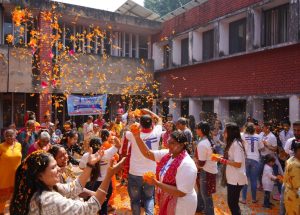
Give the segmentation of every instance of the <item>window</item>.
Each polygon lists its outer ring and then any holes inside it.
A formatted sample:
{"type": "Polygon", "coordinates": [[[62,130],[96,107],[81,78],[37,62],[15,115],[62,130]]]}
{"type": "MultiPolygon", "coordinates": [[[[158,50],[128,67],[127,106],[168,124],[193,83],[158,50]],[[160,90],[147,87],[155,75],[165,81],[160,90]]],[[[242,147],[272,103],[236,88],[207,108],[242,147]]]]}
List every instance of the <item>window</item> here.
{"type": "Polygon", "coordinates": [[[242,52],[246,50],[246,18],[230,23],[229,26],[229,54],[232,54],[242,52]]]}
{"type": "Polygon", "coordinates": [[[163,45],[163,68],[169,68],[170,64],[170,50],[169,45],[165,45],[164,47],[163,45]]]}
{"type": "Polygon", "coordinates": [[[129,57],[129,50],[130,42],[130,38],[128,33],[123,34],[125,35],[125,57],[129,57]]]}
{"type": "Polygon", "coordinates": [[[187,65],[189,62],[189,38],[184,38],[186,39],[182,39],[181,42],[181,65],[187,65]]]}
{"type": "Polygon", "coordinates": [[[210,31],[203,32],[203,60],[205,60],[212,59],[214,56],[214,30],[208,30],[210,31]]]}
{"type": "Polygon", "coordinates": [[[289,4],[287,4],[265,11],[264,14],[264,28],[265,26],[264,35],[264,46],[276,45],[277,44],[283,43],[288,41],[288,28],[289,20],[288,22],[289,12],[289,4]]]}
{"type": "Polygon", "coordinates": [[[69,50],[74,50],[74,43],[72,39],[71,40],[71,36],[74,36],[74,26],[72,25],[65,25],[64,32],[65,30],[65,44],[64,44],[66,49],[69,50]]]}
{"type": "Polygon", "coordinates": [[[104,52],[106,55],[110,55],[111,53],[111,34],[110,32],[106,32],[104,36],[104,45],[103,49],[104,47],[104,52]]]}
{"type": "Polygon", "coordinates": [[[136,35],[133,34],[132,37],[132,57],[135,58],[136,56],[136,35]]]}
{"type": "Polygon", "coordinates": [[[147,37],[145,36],[140,36],[139,39],[139,58],[148,59],[148,46],[147,37]]]}
{"type": "Polygon", "coordinates": [[[13,34],[13,27],[11,15],[6,15],[5,17],[4,15],[3,31],[4,39],[3,37],[4,43],[4,44],[8,44],[6,40],[6,39],[9,34],[13,34]]]}

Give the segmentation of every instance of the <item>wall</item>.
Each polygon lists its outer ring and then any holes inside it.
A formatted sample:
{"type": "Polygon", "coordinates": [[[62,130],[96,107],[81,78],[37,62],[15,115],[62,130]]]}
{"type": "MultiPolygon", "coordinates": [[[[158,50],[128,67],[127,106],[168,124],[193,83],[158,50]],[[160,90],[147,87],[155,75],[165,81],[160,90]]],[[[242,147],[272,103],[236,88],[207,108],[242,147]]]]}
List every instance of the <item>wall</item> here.
{"type": "Polygon", "coordinates": [[[233,57],[206,63],[199,64],[161,72],[155,72],[155,79],[161,83],[160,88],[160,93],[162,97],[188,97],[211,96],[229,96],[258,95],[296,93],[300,93],[300,44],[279,48],[261,51],[249,54],[244,54],[240,56],[233,57]]]}

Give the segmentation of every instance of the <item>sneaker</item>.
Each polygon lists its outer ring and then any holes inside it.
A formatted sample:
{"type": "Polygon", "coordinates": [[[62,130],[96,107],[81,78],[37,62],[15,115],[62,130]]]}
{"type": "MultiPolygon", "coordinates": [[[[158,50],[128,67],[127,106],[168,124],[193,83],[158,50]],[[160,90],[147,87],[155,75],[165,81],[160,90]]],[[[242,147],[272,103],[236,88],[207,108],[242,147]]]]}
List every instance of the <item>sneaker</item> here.
{"type": "Polygon", "coordinates": [[[274,195],[273,196],[273,200],[280,201],[280,194],[276,194],[274,195]]]}

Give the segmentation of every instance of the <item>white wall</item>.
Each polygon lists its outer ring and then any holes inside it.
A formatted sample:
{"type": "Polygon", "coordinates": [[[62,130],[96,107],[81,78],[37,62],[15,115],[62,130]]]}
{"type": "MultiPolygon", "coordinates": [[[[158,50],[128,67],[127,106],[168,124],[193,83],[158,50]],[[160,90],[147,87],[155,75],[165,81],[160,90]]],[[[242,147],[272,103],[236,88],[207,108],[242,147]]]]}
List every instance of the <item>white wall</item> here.
{"type": "Polygon", "coordinates": [[[203,57],[202,56],[203,51],[202,53],[202,51],[203,47],[201,46],[203,46],[202,41],[203,40],[202,33],[197,31],[194,31],[193,34],[193,40],[192,51],[194,60],[199,61],[201,61],[203,57]]]}
{"type": "Polygon", "coordinates": [[[228,23],[223,21],[224,22],[219,22],[219,52],[223,52],[226,56],[227,55],[229,54],[229,25],[228,23]]]}
{"type": "Polygon", "coordinates": [[[200,120],[199,119],[199,114],[202,110],[202,101],[198,99],[197,100],[195,99],[191,99],[190,97],[189,102],[189,115],[193,115],[195,117],[197,124],[200,120]]]}
{"type": "Polygon", "coordinates": [[[257,9],[259,10],[253,10],[254,18],[254,36],[253,45],[259,47],[261,46],[261,25],[262,13],[261,9],[257,9]]]}
{"type": "Polygon", "coordinates": [[[169,113],[173,115],[173,121],[177,121],[177,120],[181,115],[181,102],[180,100],[176,100],[170,99],[169,102],[169,113]]]}
{"type": "Polygon", "coordinates": [[[264,109],[264,103],[263,99],[253,99],[253,118],[259,121],[263,121],[264,109]]]}
{"type": "Polygon", "coordinates": [[[290,120],[292,123],[298,120],[300,120],[300,97],[296,95],[292,95],[291,97],[290,95],[289,102],[289,116],[290,120]]]}
{"type": "Polygon", "coordinates": [[[193,63],[193,33],[191,30],[188,35],[189,39],[189,64],[193,63]]]}
{"type": "Polygon", "coordinates": [[[172,41],[173,45],[172,52],[173,63],[176,65],[181,65],[181,39],[177,38],[172,41]]]}
{"type": "Polygon", "coordinates": [[[159,43],[154,43],[153,46],[153,51],[152,55],[153,54],[152,58],[154,61],[154,70],[159,70],[163,68],[163,50],[159,43]]]}
{"type": "Polygon", "coordinates": [[[217,98],[215,98],[214,101],[214,112],[217,113],[218,117],[221,121],[224,124],[228,122],[229,120],[229,100],[224,100],[217,98]]]}

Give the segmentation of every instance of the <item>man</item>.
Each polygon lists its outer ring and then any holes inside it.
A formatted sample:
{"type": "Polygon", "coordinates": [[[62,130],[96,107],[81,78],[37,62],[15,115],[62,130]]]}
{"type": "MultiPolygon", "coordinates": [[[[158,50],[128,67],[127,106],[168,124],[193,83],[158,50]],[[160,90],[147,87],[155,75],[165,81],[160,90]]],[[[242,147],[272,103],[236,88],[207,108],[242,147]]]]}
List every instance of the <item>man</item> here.
{"type": "Polygon", "coordinates": [[[25,129],[20,133],[19,134],[17,137],[18,142],[20,142],[22,146],[22,159],[25,159],[28,153],[28,150],[31,145],[34,144],[37,138],[37,134],[35,132],[35,121],[33,120],[28,120],[25,125],[25,129]]]}
{"type": "Polygon", "coordinates": [[[87,140],[88,142],[91,137],[93,133],[93,116],[88,116],[87,122],[85,124],[84,122],[83,129],[83,133],[84,139],[85,143],[87,140]]]}
{"type": "Polygon", "coordinates": [[[185,118],[182,117],[178,119],[176,123],[176,128],[179,130],[183,131],[187,138],[187,143],[188,141],[187,147],[187,151],[192,158],[194,155],[193,137],[191,130],[187,127],[188,122],[187,121],[185,118]]]}
{"type": "Polygon", "coordinates": [[[98,125],[101,130],[102,128],[102,127],[105,123],[106,122],[104,118],[103,120],[103,116],[102,112],[99,112],[98,118],[94,121],[95,122],[93,123],[98,125]]]}
{"type": "Polygon", "coordinates": [[[286,143],[288,139],[293,138],[294,136],[293,132],[291,128],[291,124],[289,120],[285,121],[283,121],[282,124],[283,129],[279,134],[279,138],[282,144],[283,149],[284,148],[286,143]]]}
{"type": "Polygon", "coordinates": [[[284,148],[285,152],[291,156],[295,155],[294,154],[292,149],[295,144],[295,142],[299,142],[300,140],[300,121],[295,121],[293,124],[293,131],[294,137],[291,138],[287,140],[284,148]]]}
{"type": "Polygon", "coordinates": [[[173,115],[171,114],[167,114],[167,121],[169,121],[173,122],[173,115]]]}
{"type": "Polygon", "coordinates": [[[122,115],[121,113],[118,113],[116,117],[115,121],[111,130],[111,131],[115,132],[116,136],[116,137],[121,138],[122,134],[121,136],[122,129],[123,131],[122,115]]]}
{"type": "Polygon", "coordinates": [[[41,125],[41,128],[49,129],[49,127],[54,125],[51,121],[51,115],[49,114],[45,114],[44,117],[44,121],[41,125]]]}
{"type": "MultiPolygon", "coordinates": [[[[128,192],[130,197],[132,213],[134,215],[140,215],[141,207],[141,202],[143,202],[146,215],[154,215],[154,186],[148,184],[143,182],[143,176],[147,171],[156,172],[156,163],[144,157],[137,146],[136,141],[133,135],[130,131],[126,131],[126,138],[131,144],[128,157],[129,163],[128,188],[128,192]]],[[[140,136],[142,140],[146,143],[149,149],[158,150],[159,148],[159,144],[162,132],[162,119],[154,113],[147,109],[143,109],[142,112],[143,114],[140,120],[141,133],[140,136]],[[156,121],[156,125],[153,127],[153,121],[156,121]]]]}

